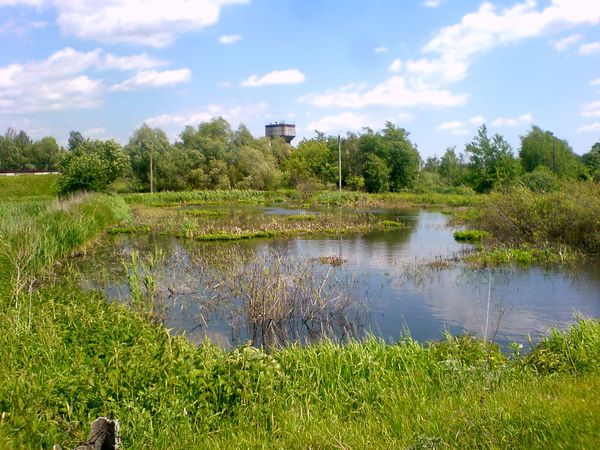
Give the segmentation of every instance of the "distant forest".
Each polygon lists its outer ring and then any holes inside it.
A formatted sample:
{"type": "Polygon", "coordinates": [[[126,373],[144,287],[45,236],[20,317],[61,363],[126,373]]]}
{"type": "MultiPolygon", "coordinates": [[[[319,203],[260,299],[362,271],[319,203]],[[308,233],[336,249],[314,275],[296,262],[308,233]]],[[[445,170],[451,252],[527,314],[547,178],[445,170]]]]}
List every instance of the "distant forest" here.
{"type": "MultiPolygon", "coordinates": [[[[187,126],[174,144],[170,143],[164,131],[144,125],[134,131],[125,147],[113,140],[91,140],[77,131],[71,131],[67,148],[62,148],[52,136],[33,141],[25,132],[10,128],[0,138],[0,171],[60,171],[59,192],[66,193],[81,190],[110,190],[124,192],[206,189],[247,189],[270,190],[281,188],[320,189],[333,188],[338,182],[338,137],[317,132],[315,137],[301,140],[295,149],[280,139],[255,138],[243,124],[234,130],[227,121],[219,117],[194,127],[187,126]]],[[[534,125],[521,139],[517,153],[500,134],[490,136],[485,125],[481,126],[474,137],[459,151],[454,147],[447,148],[442,157],[430,157],[423,160],[406,130],[387,121],[383,129],[376,131],[366,127],[361,133],[348,133],[341,139],[342,159],[342,184],[345,189],[378,192],[409,190],[447,192],[461,190],[485,192],[504,186],[523,184],[537,191],[555,190],[562,182],[575,179],[600,181],[600,140],[583,156],[576,155],[567,142],[534,125]]]]}

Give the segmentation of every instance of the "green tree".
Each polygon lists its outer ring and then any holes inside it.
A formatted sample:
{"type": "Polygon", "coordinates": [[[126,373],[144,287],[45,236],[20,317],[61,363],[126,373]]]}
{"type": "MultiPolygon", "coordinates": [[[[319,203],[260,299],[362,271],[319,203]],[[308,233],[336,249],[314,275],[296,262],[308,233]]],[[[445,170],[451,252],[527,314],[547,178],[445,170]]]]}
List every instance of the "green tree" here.
{"type": "Polygon", "coordinates": [[[469,169],[468,178],[471,185],[476,192],[487,192],[500,185],[507,184],[516,179],[519,172],[518,162],[514,157],[511,147],[500,134],[496,134],[490,139],[487,134],[487,128],[484,123],[478,130],[477,134],[470,143],[466,145],[465,150],[469,157],[469,169]]]}
{"type": "Polygon", "coordinates": [[[449,147],[451,148],[447,148],[444,154],[440,159],[439,172],[443,179],[450,185],[455,185],[459,183],[462,177],[463,170],[461,161],[457,155],[454,147],[449,147]]]}
{"type": "MultiPolygon", "coordinates": [[[[159,165],[159,160],[161,160],[163,165],[163,170],[171,174],[165,167],[175,162],[166,162],[171,159],[163,156],[172,148],[165,133],[160,128],[152,128],[144,123],[141,127],[135,130],[124,150],[129,156],[131,163],[131,168],[135,177],[141,182],[144,188],[148,189],[150,185],[150,159],[154,165],[159,165]]],[[[162,185],[170,183],[166,182],[162,185]]]]}
{"type": "Polygon", "coordinates": [[[84,143],[87,139],[78,131],[70,131],[68,141],[68,150],[71,151],[75,150],[78,146],[84,143]]]}
{"type": "Polygon", "coordinates": [[[369,153],[366,157],[363,170],[364,176],[364,183],[368,192],[385,192],[389,191],[391,170],[390,169],[384,160],[373,153],[369,153]]]}
{"type": "Polygon", "coordinates": [[[527,172],[531,172],[540,166],[544,166],[551,170],[559,177],[576,178],[581,178],[586,176],[586,172],[585,167],[578,157],[569,146],[567,141],[556,138],[550,131],[546,131],[534,125],[525,136],[521,136],[521,147],[519,155],[523,169],[527,172]]]}
{"type": "Polygon", "coordinates": [[[581,158],[583,163],[585,164],[590,174],[595,181],[600,181],[600,141],[594,144],[589,152],[585,153],[581,158]]]}
{"type": "Polygon", "coordinates": [[[70,152],[66,152],[62,157],[59,164],[61,171],[61,175],[58,181],[58,193],[62,195],[78,191],[102,191],[129,167],[129,159],[117,142],[113,140],[103,141],[96,141],[86,141],[70,152]]]}
{"type": "Polygon", "coordinates": [[[337,167],[330,163],[330,153],[326,140],[318,139],[306,139],[302,140],[295,151],[293,151],[288,162],[287,172],[294,184],[310,181],[317,181],[322,183],[335,182],[336,179],[337,167]]]}

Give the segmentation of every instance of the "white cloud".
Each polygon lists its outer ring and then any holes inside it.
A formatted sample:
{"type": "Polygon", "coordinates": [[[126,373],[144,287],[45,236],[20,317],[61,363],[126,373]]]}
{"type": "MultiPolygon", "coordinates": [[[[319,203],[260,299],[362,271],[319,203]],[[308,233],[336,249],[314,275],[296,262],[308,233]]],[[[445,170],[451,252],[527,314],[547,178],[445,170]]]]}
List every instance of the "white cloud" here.
{"type": "MultiPolygon", "coordinates": [[[[359,114],[352,112],[343,112],[336,115],[329,115],[310,122],[306,127],[307,131],[318,131],[326,133],[336,132],[337,133],[344,133],[348,131],[359,131],[366,127],[374,128],[382,125],[385,121],[368,114],[359,114]]],[[[387,120],[392,119],[394,123],[402,122],[406,122],[412,119],[413,115],[406,113],[397,113],[393,118],[388,117],[387,120]]]]}
{"type": "Polygon", "coordinates": [[[424,0],[423,5],[425,7],[432,8],[436,8],[440,6],[443,1],[444,0],[424,0]]]}
{"type": "Polygon", "coordinates": [[[590,83],[591,86],[595,86],[600,85],[600,78],[599,78],[592,80],[590,83]]]}
{"type": "Polygon", "coordinates": [[[219,38],[219,42],[222,44],[232,44],[237,42],[242,39],[240,35],[223,35],[219,38]]]}
{"type": "Polygon", "coordinates": [[[169,63],[144,54],[120,56],[104,52],[101,48],[83,52],[67,47],[54,53],[44,60],[20,64],[13,64],[6,66],[0,66],[0,114],[23,114],[31,112],[79,108],[88,108],[98,106],[102,100],[102,95],[106,90],[104,82],[89,71],[113,70],[126,71],[141,70],[164,65],[169,63]]]}
{"type": "Polygon", "coordinates": [[[163,66],[168,64],[168,62],[148,55],[145,53],[128,56],[118,56],[108,53],[103,57],[105,58],[98,63],[98,67],[102,69],[131,70],[146,70],[163,66]]]}
{"type": "Polygon", "coordinates": [[[467,120],[448,121],[442,123],[437,126],[437,129],[450,132],[451,134],[458,135],[462,135],[466,134],[471,130],[473,126],[478,126],[485,123],[485,118],[479,114],[478,116],[474,116],[467,120]]]}
{"type": "Polygon", "coordinates": [[[479,116],[475,116],[469,119],[469,123],[473,125],[480,125],[485,123],[485,117],[484,117],[480,115],[479,116]]]}
{"type": "Polygon", "coordinates": [[[58,25],[63,33],[71,34],[83,39],[89,39],[109,43],[126,43],[150,46],[160,48],[170,46],[180,34],[200,30],[218,22],[221,9],[224,5],[248,3],[249,0],[171,0],[167,2],[160,0],[92,0],[84,1],[62,0],[1,0],[0,6],[22,5],[38,7],[49,6],[56,9],[58,25]]]}
{"type": "Polygon", "coordinates": [[[577,42],[582,39],[582,36],[578,34],[575,34],[568,36],[561,39],[553,43],[554,48],[559,51],[564,51],[573,44],[577,42]]]}
{"type": "Polygon", "coordinates": [[[148,71],[141,71],[134,76],[120,83],[110,87],[110,91],[126,91],[139,88],[154,87],[170,87],[190,80],[191,76],[191,71],[185,67],[184,69],[161,71],[150,70],[148,71]]]}
{"type": "Polygon", "coordinates": [[[184,111],[172,114],[165,114],[145,119],[144,122],[152,127],[157,127],[163,129],[172,140],[176,139],[186,125],[197,126],[199,123],[208,121],[213,118],[221,116],[233,125],[247,122],[257,118],[265,119],[267,115],[268,104],[263,102],[255,104],[237,105],[232,107],[224,105],[212,104],[199,109],[184,111]]]}
{"type": "Polygon", "coordinates": [[[525,1],[500,11],[492,4],[488,2],[482,3],[478,11],[464,16],[460,23],[442,28],[432,40],[423,48],[427,52],[433,52],[465,59],[475,54],[492,48],[499,45],[514,43],[525,38],[529,38],[548,33],[557,28],[565,28],[582,25],[595,25],[600,23],[600,2],[591,2],[587,0],[552,0],[551,4],[542,10],[536,10],[536,0],[526,0],[525,1]]]}
{"type": "Polygon", "coordinates": [[[83,136],[95,138],[102,137],[107,134],[106,133],[106,129],[101,127],[96,127],[98,128],[94,128],[88,129],[82,132],[83,136]]]}
{"type": "Polygon", "coordinates": [[[579,53],[582,55],[587,55],[596,53],[600,53],[600,42],[594,42],[587,44],[581,45],[579,49],[579,53]]]}
{"type": "Polygon", "coordinates": [[[401,71],[402,67],[402,61],[399,59],[395,59],[390,65],[388,69],[390,72],[394,73],[398,73],[401,71]]]}
{"type": "Polygon", "coordinates": [[[289,69],[287,70],[273,71],[262,76],[252,75],[240,83],[240,87],[260,87],[270,85],[295,84],[303,83],[305,80],[305,75],[300,71],[296,69],[289,69]]]}
{"type": "Polygon", "coordinates": [[[449,122],[444,122],[438,125],[438,129],[443,131],[447,131],[452,134],[459,135],[467,134],[469,130],[467,122],[463,121],[447,121],[449,122]]]}
{"type": "Polygon", "coordinates": [[[376,53],[385,53],[389,51],[389,49],[388,48],[384,46],[381,46],[374,49],[375,54],[376,53]]]}
{"type": "Polygon", "coordinates": [[[583,117],[600,117],[600,100],[597,100],[583,105],[581,115],[583,117]]]}
{"type": "Polygon", "coordinates": [[[593,132],[600,131],[600,122],[597,122],[585,125],[584,125],[578,128],[577,131],[580,132],[593,132]]]}
{"type": "Polygon", "coordinates": [[[455,95],[446,90],[436,89],[413,89],[408,86],[404,78],[398,76],[394,76],[372,87],[367,85],[349,85],[336,90],[318,94],[310,94],[299,99],[302,101],[320,107],[363,108],[371,106],[402,107],[414,107],[419,106],[442,107],[457,106],[466,103],[467,95],[455,95]]]}
{"type": "Polygon", "coordinates": [[[512,127],[524,124],[531,124],[533,121],[533,116],[530,112],[522,115],[515,118],[498,118],[491,122],[492,126],[499,127],[512,127]]]}
{"type": "Polygon", "coordinates": [[[595,25],[600,23],[600,3],[587,0],[551,0],[551,4],[538,10],[536,0],[526,0],[507,8],[499,8],[488,2],[483,2],[477,11],[465,15],[458,23],[441,28],[423,48],[423,53],[434,56],[404,61],[389,68],[398,74],[365,91],[351,90],[346,87],[320,94],[311,94],[303,99],[318,106],[331,106],[359,108],[373,105],[384,106],[437,106],[446,107],[464,104],[468,96],[455,94],[446,89],[447,85],[463,80],[468,74],[469,68],[475,56],[498,46],[513,44],[525,39],[585,25],[595,25]]]}

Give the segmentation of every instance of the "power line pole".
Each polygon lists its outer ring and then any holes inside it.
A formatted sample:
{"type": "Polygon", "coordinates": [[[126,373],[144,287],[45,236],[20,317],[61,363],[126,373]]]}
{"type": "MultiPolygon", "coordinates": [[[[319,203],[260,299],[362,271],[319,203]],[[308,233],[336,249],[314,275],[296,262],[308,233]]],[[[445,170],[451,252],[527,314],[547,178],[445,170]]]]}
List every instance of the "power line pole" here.
{"type": "Polygon", "coordinates": [[[552,138],[553,147],[552,145],[553,150],[552,159],[553,171],[556,176],[556,145],[555,147],[556,140],[554,136],[552,138]]]}
{"type": "Polygon", "coordinates": [[[150,153],[150,188],[152,194],[153,192],[153,153],[151,148],[150,153]]]}
{"type": "Polygon", "coordinates": [[[338,166],[339,186],[339,191],[343,190],[342,189],[342,180],[341,161],[341,139],[339,134],[338,136],[338,166]]]}

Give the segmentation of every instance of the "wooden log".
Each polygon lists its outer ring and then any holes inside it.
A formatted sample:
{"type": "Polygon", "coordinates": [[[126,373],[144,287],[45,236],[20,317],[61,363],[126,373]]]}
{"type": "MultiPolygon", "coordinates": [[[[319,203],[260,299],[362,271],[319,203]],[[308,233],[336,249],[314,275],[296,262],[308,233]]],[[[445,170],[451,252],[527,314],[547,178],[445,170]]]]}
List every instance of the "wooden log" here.
{"type": "Polygon", "coordinates": [[[121,446],[120,425],[118,420],[112,420],[105,417],[100,417],[91,423],[91,431],[88,439],[86,442],[75,448],[75,450],[119,450],[121,446]]]}

